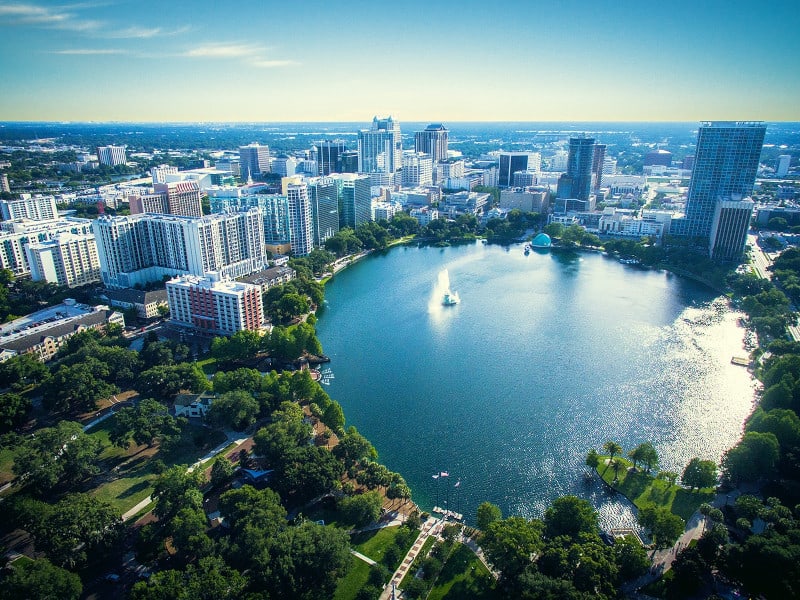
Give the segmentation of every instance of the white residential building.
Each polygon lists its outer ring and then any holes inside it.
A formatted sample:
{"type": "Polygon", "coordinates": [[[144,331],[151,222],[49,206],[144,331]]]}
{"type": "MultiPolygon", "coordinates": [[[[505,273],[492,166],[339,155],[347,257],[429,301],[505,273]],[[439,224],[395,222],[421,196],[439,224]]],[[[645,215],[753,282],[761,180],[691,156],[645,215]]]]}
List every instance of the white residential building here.
{"type": "Polygon", "coordinates": [[[31,196],[30,194],[21,194],[20,199],[8,200],[0,200],[0,214],[3,220],[10,220],[27,219],[35,221],[49,221],[57,219],[58,215],[55,197],[42,195],[31,196]]]}
{"type": "Polygon", "coordinates": [[[219,272],[221,277],[234,278],[260,270],[267,264],[262,210],[256,208],[199,217],[142,214],[116,217],[103,216],[91,224],[97,240],[103,282],[109,287],[127,287],[159,280],[166,275],[172,276],[186,274],[202,275],[209,272],[219,272]]]}
{"type": "Polygon", "coordinates": [[[31,269],[26,250],[28,244],[47,241],[62,233],[70,233],[78,235],[92,234],[92,220],[69,217],[52,221],[32,221],[26,219],[0,222],[0,268],[10,270],[17,276],[30,274],[31,269]]]}
{"type": "Polygon", "coordinates": [[[311,206],[308,195],[308,188],[306,183],[291,183],[286,186],[286,192],[288,203],[291,251],[294,256],[307,256],[313,249],[314,232],[311,214],[311,206]]]}
{"type": "Polygon", "coordinates": [[[423,227],[435,220],[439,219],[439,210],[425,206],[419,208],[415,208],[410,211],[410,216],[418,220],[420,226],[423,227]]]}
{"type": "Polygon", "coordinates": [[[100,266],[96,242],[94,235],[77,235],[65,232],[56,235],[53,239],[41,242],[32,243],[26,246],[27,256],[31,271],[31,278],[35,281],[42,280],[62,286],[73,287],[85,285],[100,280],[100,266]]]}

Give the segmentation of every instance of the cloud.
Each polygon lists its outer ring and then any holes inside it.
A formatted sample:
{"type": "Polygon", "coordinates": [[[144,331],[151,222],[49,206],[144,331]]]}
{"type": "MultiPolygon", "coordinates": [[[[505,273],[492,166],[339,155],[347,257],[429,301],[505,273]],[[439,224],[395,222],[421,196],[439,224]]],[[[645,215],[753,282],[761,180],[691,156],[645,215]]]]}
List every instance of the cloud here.
{"type": "Polygon", "coordinates": [[[87,56],[92,55],[113,55],[126,54],[126,51],[119,49],[95,49],[83,48],[81,49],[68,49],[53,51],[52,54],[65,55],[83,55],[87,56]]]}
{"type": "Polygon", "coordinates": [[[257,59],[253,59],[248,62],[251,66],[259,68],[275,68],[300,64],[295,61],[289,60],[275,60],[257,59]]]}
{"type": "Polygon", "coordinates": [[[238,42],[233,43],[213,43],[202,45],[188,50],[181,55],[190,58],[225,59],[240,59],[250,66],[258,68],[276,68],[298,64],[291,60],[267,59],[264,55],[268,49],[262,45],[238,42]]]}
{"type": "Polygon", "coordinates": [[[264,51],[263,47],[255,44],[233,43],[211,43],[194,48],[185,52],[183,56],[194,58],[232,58],[255,57],[259,54],[264,51]]]}
{"type": "Polygon", "coordinates": [[[114,39],[134,38],[137,39],[147,39],[157,37],[178,35],[190,31],[190,26],[185,26],[170,30],[159,27],[154,27],[150,28],[135,26],[131,26],[126,28],[114,31],[104,33],[103,37],[114,39]]]}
{"type": "Polygon", "coordinates": [[[51,9],[30,4],[23,4],[19,3],[9,4],[4,3],[0,5],[0,18],[5,18],[10,19],[10,24],[53,24],[62,23],[68,20],[73,16],[69,13],[56,11],[51,9]]]}

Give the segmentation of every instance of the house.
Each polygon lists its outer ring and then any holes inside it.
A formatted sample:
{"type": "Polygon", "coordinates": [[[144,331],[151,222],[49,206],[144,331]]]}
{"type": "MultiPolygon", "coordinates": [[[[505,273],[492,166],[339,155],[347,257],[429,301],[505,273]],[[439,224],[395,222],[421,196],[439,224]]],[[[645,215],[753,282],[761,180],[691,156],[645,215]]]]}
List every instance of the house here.
{"type": "Polygon", "coordinates": [[[204,418],[207,414],[216,396],[217,395],[209,392],[205,392],[201,394],[179,394],[175,397],[174,406],[174,413],[176,417],[183,416],[189,418],[204,418]]]}
{"type": "Polygon", "coordinates": [[[103,293],[103,297],[106,298],[110,305],[126,309],[135,308],[139,318],[146,319],[154,318],[159,316],[160,307],[167,308],[167,293],[165,289],[146,291],[127,288],[125,289],[106,289],[103,293]]]}

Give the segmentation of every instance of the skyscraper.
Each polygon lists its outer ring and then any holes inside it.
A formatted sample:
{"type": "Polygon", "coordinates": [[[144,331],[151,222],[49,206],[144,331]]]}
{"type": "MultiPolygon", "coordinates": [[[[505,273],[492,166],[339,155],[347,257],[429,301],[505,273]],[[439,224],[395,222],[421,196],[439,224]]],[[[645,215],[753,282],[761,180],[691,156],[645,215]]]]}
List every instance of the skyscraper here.
{"type": "Polygon", "coordinates": [[[529,154],[524,152],[501,152],[499,156],[499,187],[510,187],[513,183],[513,174],[518,171],[526,171],[528,167],[529,154]]]}
{"type": "Polygon", "coordinates": [[[330,175],[332,173],[338,173],[342,172],[342,160],[341,156],[346,150],[345,142],[341,140],[325,140],[316,143],[317,152],[316,158],[318,166],[318,174],[322,176],[330,175]]]}
{"type": "Polygon", "coordinates": [[[426,185],[431,185],[433,181],[432,177],[433,173],[433,162],[431,156],[425,153],[417,152],[412,153],[405,153],[402,158],[402,183],[404,186],[415,187],[426,185]]]}
{"type": "Polygon", "coordinates": [[[448,159],[448,130],[441,124],[430,124],[422,131],[415,132],[415,152],[427,154],[431,156],[434,165],[439,162],[448,159]]]}
{"type": "Polygon", "coordinates": [[[324,246],[325,241],[334,235],[339,231],[339,207],[338,188],[336,180],[330,177],[321,177],[307,180],[309,198],[311,209],[315,246],[324,246]]]}
{"type": "Polygon", "coordinates": [[[582,200],[588,200],[591,192],[592,174],[595,147],[595,138],[570,138],[566,173],[561,176],[558,183],[557,198],[572,198],[582,200]]]}
{"type": "Polygon", "coordinates": [[[390,116],[384,119],[374,118],[370,130],[361,130],[358,134],[359,172],[366,173],[378,172],[393,173],[399,170],[402,165],[402,145],[400,125],[390,116]]]}
{"type": "Polygon", "coordinates": [[[308,189],[306,183],[287,183],[286,188],[288,203],[291,248],[293,256],[306,256],[313,250],[313,226],[311,216],[311,207],[308,195],[308,189]]]}
{"type": "Polygon", "coordinates": [[[239,147],[241,179],[246,180],[249,178],[256,178],[263,174],[270,172],[270,156],[269,147],[260,145],[256,143],[252,143],[248,145],[239,147]]]}
{"type": "Polygon", "coordinates": [[[741,122],[723,121],[719,122],[703,122],[698,131],[694,166],[688,194],[685,218],[676,221],[675,234],[707,239],[713,255],[713,245],[710,236],[717,209],[716,204],[720,200],[741,201],[752,194],[766,128],[762,122],[741,122]]]}
{"type": "Polygon", "coordinates": [[[791,155],[780,155],[777,161],[776,172],[776,176],[782,177],[787,176],[791,162],[791,155]]]}
{"type": "Polygon", "coordinates": [[[592,173],[594,181],[594,191],[597,192],[602,184],[602,178],[607,146],[604,144],[595,144],[594,148],[592,168],[592,173]]]}

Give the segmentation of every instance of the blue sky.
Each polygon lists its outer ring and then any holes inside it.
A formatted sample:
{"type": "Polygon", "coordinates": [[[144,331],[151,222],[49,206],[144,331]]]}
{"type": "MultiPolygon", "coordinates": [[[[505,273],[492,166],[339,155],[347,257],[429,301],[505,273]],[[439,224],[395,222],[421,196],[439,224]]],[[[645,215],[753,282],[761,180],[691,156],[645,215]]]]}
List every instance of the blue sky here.
{"type": "Polygon", "coordinates": [[[135,0],[66,3],[0,0],[0,120],[187,121],[369,121],[374,114],[392,114],[401,121],[530,120],[692,120],[715,119],[800,120],[800,12],[789,2],[762,3],[709,0],[658,2],[624,0],[496,2],[465,0],[395,1],[296,1],[179,2],[135,0]]]}

